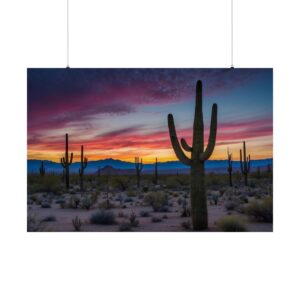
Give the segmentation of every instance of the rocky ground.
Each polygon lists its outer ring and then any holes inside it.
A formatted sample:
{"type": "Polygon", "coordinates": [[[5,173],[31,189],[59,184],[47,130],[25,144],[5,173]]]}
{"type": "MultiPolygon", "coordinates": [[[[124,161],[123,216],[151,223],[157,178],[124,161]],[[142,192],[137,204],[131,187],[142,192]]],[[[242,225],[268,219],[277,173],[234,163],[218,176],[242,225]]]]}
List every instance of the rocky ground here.
{"type": "MultiPolygon", "coordinates": [[[[141,188],[135,188],[134,177],[129,179],[124,177],[113,178],[109,182],[102,177],[100,186],[91,176],[87,180],[85,193],[81,193],[76,180],[67,193],[63,185],[56,176],[40,178],[33,176],[28,181],[28,231],[89,231],[96,232],[127,231],[148,231],[152,232],[177,231],[191,231],[190,202],[188,179],[188,175],[180,178],[173,177],[173,183],[165,177],[164,183],[156,185],[144,182],[141,188]]],[[[229,187],[223,175],[219,181],[215,174],[207,189],[207,198],[209,221],[209,231],[273,231],[272,183],[268,178],[262,179],[253,179],[248,186],[244,186],[242,182],[233,187],[229,187]]]]}

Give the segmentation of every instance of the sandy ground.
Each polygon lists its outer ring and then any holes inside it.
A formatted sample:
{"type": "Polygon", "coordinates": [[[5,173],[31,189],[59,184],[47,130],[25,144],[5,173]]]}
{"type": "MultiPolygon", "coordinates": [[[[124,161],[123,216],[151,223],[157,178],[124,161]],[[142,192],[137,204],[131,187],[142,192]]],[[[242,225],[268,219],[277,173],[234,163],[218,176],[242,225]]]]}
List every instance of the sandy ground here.
{"type": "MultiPolygon", "coordinates": [[[[108,209],[116,215],[116,225],[101,225],[91,224],[89,220],[91,215],[100,210],[97,206],[105,201],[105,194],[98,195],[97,204],[89,210],[78,208],[61,208],[60,204],[54,203],[58,200],[63,199],[67,200],[71,197],[68,193],[60,196],[51,196],[40,193],[33,196],[38,199],[50,199],[51,204],[51,208],[43,208],[34,202],[28,204],[28,214],[35,217],[38,221],[50,216],[54,216],[56,220],[49,222],[42,222],[39,231],[69,232],[74,231],[72,221],[77,215],[82,222],[81,231],[96,232],[110,232],[119,231],[119,227],[120,223],[128,222],[128,217],[132,212],[138,217],[139,225],[131,230],[135,232],[166,232],[193,231],[190,229],[184,229],[181,224],[184,222],[191,221],[191,217],[181,218],[182,205],[178,203],[178,199],[182,199],[187,192],[176,192],[176,197],[169,196],[169,204],[171,204],[168,212],[154,212],[151,206],[144,206],[142,201],[138,196],[132,197],[132,202],[120,204],[120,202],[114,200],[109,201],[116,206],[116,208],[108,209]],[[140,211],[149,211],[150,217],[140,217],[140,211]],[[162,221],[156,223],[152,222],[152,217],[158,217],[162,221]],[[120,212],[124,213],[125,217],[118,217],[120,212]],[[125,204],[127,208],[121,208],[125,204]]],[[[235,211],[228,212],[225,206],[226,200],[226,195],[219,199],[217,206],[212,200],[208,200],[209,230],[207,231],[218,231],[216,224],[219,219],[228,215],[238,215],[244,220],[247,231],[267,232],[273,230],[273,225],[270,223],[261,223],[253,222],[246,216],[235,211]]],[[[124,199],[128,198],[125,192],[120,192],[115,194],[113,199],[117,199],[121,196],[124,199]]],[[[212,191],[208,191],[208,199],[219,193],[212,191]]],[[[248,197],[251,202],[254,198],[248,197]]],[[[80,194],[72,195],[80,197],[80,194]]],[[[147,193],[142,193],[144,197],[147,193]]]]}

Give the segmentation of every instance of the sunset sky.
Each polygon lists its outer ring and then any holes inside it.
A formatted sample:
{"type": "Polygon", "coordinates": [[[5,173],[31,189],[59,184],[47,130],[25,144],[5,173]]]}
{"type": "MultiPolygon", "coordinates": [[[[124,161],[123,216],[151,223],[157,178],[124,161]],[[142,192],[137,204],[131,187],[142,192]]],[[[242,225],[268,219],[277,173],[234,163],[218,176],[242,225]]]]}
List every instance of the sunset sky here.
{"type": "Polygon", "coordinates": [[[196,80],[203,80],[203,108],[207,141],[212,103],[218,103],[218,122],[217,143],[211,159],[227,159],[227,146],[233,154],[233,159],[237,161],[242,140],[247,142],[247,149],[253,159],[271,158],[273,145],[272,110],[272,69],[75,69],[71,69],[28,69],[28,159],[37,159],[50,160],[58,162],[63,155],[65,146],[65,133],[69,133],[69,150],[74,153],[75,162],[79,160],[80,144],[85,146],[85,154],[90,161],[107,158],[119,159],[132,162],[135,156],[141,156],[144,162],[153,162],[157,156],[160,161],[177,160],[170,143],[167,122],[168,112],[173,114],[179,139],[183,136],[191,144],[195,99],[196,80]]]}

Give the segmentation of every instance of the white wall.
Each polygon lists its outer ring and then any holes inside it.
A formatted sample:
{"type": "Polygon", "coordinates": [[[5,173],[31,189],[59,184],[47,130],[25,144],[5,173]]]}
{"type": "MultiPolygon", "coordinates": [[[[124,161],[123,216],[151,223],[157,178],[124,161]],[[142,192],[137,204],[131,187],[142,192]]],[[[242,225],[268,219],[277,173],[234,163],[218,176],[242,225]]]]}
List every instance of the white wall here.
{"type": "MultiPolygon", "coordinates": [[[[299,299],[300,293],[298,286],[300,265],[299,228],[299,120],[299,49],[299,0],[235,0],[235,67],[274,67],[274,112],[275,216],[275,233],[213,234],[125,234],[66,234],[52,233],[26,234],[26,67],[66,67],[66,0],[2,0],[0,6],[0,119],[1,123],[0,172],[1,179],[0,216],[1,244],[0,249],[1,299],[144,299],[274,299],[299,299]]],[[[230,0],[171,0],[105,0],[70,0],[70,67],[230,67],[230,0]]]]}

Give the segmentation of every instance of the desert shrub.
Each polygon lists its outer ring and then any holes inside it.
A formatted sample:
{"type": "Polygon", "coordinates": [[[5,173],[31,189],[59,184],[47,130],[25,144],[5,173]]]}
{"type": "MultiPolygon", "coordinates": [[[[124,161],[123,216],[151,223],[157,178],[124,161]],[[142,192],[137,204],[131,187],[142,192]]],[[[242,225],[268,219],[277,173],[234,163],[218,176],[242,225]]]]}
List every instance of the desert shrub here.
{"type": "Polygon", "coordinates": [[[241,203],[248,203],[248,197],[243,195],[239,197],[240,204],[241,203]]]}
{"type": "Polygon", "coordinates": [[[132,211],[129,217],[129,220],[132,227],[137,227],[139,225],[139,221],[137,219],[136,214],[132,211]]]}
{"type": "Polygon", "coordinates": [[[119,227],[119,231],[131,231],[132,229],[132,227],[131,223],[127,222],[124,222],[120,224],[119,227]]]}
{"type": "Polygon", "coordinates": [[[111,211],[103,210],[101,210],[97,212],[92,214],[90,218],[90,222],[93,224],[107,225],[111,225],[115,224],[115,216],[113,212],[111,211]]]}
{"type": "Polygon", "coordinates": [[[100,203],[99,202],[98,207],[100,209],[110,209],[115,208],[115,205],[109,201],[104,201],[100,203]]]}
{"type": "Polygon", "coordinates": [[[123,201],[126,203],[133,202],[133,199],[129,197],[130,198],[127,198],[123,201]]]}
{"type": "Polygon", "coordinates": [[[41,222],[37,219],[36,215],[32,214],[28,214],[27,217],[27,230],[28,232],[32,232],[41,231],[42,227],[41,226],[41,222]]]}
{"type": "Polygon", "coordinates": [[[43,201],[41,204],[41,208],[51,208],[51,204],[47,201],[43,201]]]}
{"type": "Polygon", "coordinates": [[[222,218],[217,222],[217,226],[221,231],[230,232],[239,232],[246,231],[246,229],[244,225],[244,222],[237,216],[226,216],[222,218]]]}
{"type": "Polygon", "coordinates": [[[149,189],[149,187],[147,186],[143,186],[142,189],[143,192],[147,193],[149,189]]]}
{"type": "Polygon", "coordinates": [[[36,195],[32,195],[30,196],[30,200],[32,200],[34,202],[38,201],[37,200],[37,199],[36,195]]]}
{"type": "Polygon", "coordinates": [[[55,222],[56,221],[56,217],[52,215],[50,215],[45,217],[40,221],[43,222],[55,222]]]}
{"type": "Polygon", "coordinates": [[[181,227],[186,230],[192,229],[191,228],[191,222],[189,221],[185,221],[181,223],[181,227]]]}
{"type": "Polygon", "coordinates": [[[157,223],[162,221],[162,219],[158,217],[152,217],[151,221],[154,223],[157,223]]]}
{"type": "Polygon", "coordinates": [[[72,224],[74,228],[75,231],[80,231],[82,224],[81,219],[77,216],[73,219],[72,220],[72,224]]]}
{"type": "Polygon", "coordinates": [[[127,196],[130,197],[135,197],[137,195],[135,191],[131,190],[128,190],[126,193],[127,196]]]}
{"type": "Polygon", "coordinates": [[[145,204],[152,206],[153,210],[156,212],[167,212],[168,210],[168,198],[166,193],[162,192],[150,192],[145,196],[144,201],[145,204]]]}
{"type": "Polygon", "coordinates": [[[127,216],[123,211],[121,211],[118,213],[118,217],[121,218],[128,218],[128,214],[127,216]]]}
{"type": "Polygon", "coordinates": [[[238,205],[236,202],[232,201],[228,202],[225,204],[225,207],[227,211],[231,211],[236,209],[238,205]]]}
{"type": "Polygon", "coordinates": [[[168,217],[165,213],[162,217],[164,219],[168,219],[168,217]]]}
{"type": "Polygon", "coordinates": [[[171,176],[168,176],[168,177],[166,181],[166,185],[167,187],[172,189],[175,188],[180,188],[189,185],[190,181],[189,180],[189,176],[187,175],[180,175],[176,176],[175,175],[171,176]]]}
{"type": "Polygon", "coordinates": [[[272,197],[267,197],[269,198],[265,198],[262,202],[256,201],[254,201],[247,206],[244,211],[247,215],[257,221],[266,222],[270,222],[270,224],[273,220],[273,201],[272,197]]]}
{"type": "Polygon", "coordinates": [[[64,209],[65,208],[70,208],[77,209],[80,203],[80,198],[79,198],[75,196],[71,196],[71,197],[64,206],[63,204],[64,209]]]}
{"type": "Polygon", "coordinates": [[[96,194],[94,194],[87,196],[88,195],[83,196],[80,202],[81,209],[82,208],[88,210],[95,204],[97,200],[97,196],[94,195],[96,194]]]}
{"type": "Polygon", "coordinates": [[[128,188],[130,184],[130,179],[126,176],[114,176],[112,180],[112,185],[113,187],[122,191],[126,191],[128,188]]]}
{"type": "Polygon", "coordinates": [[[150,212],[148,211],[140,211],[140,217],[150,217],[150,212]]]}
{"type": "Polygon", "coordinates": [[[59,199],[55,201],[56,204],[60,204],[65,203],[65,200],[63,199],[59,199]]]}

